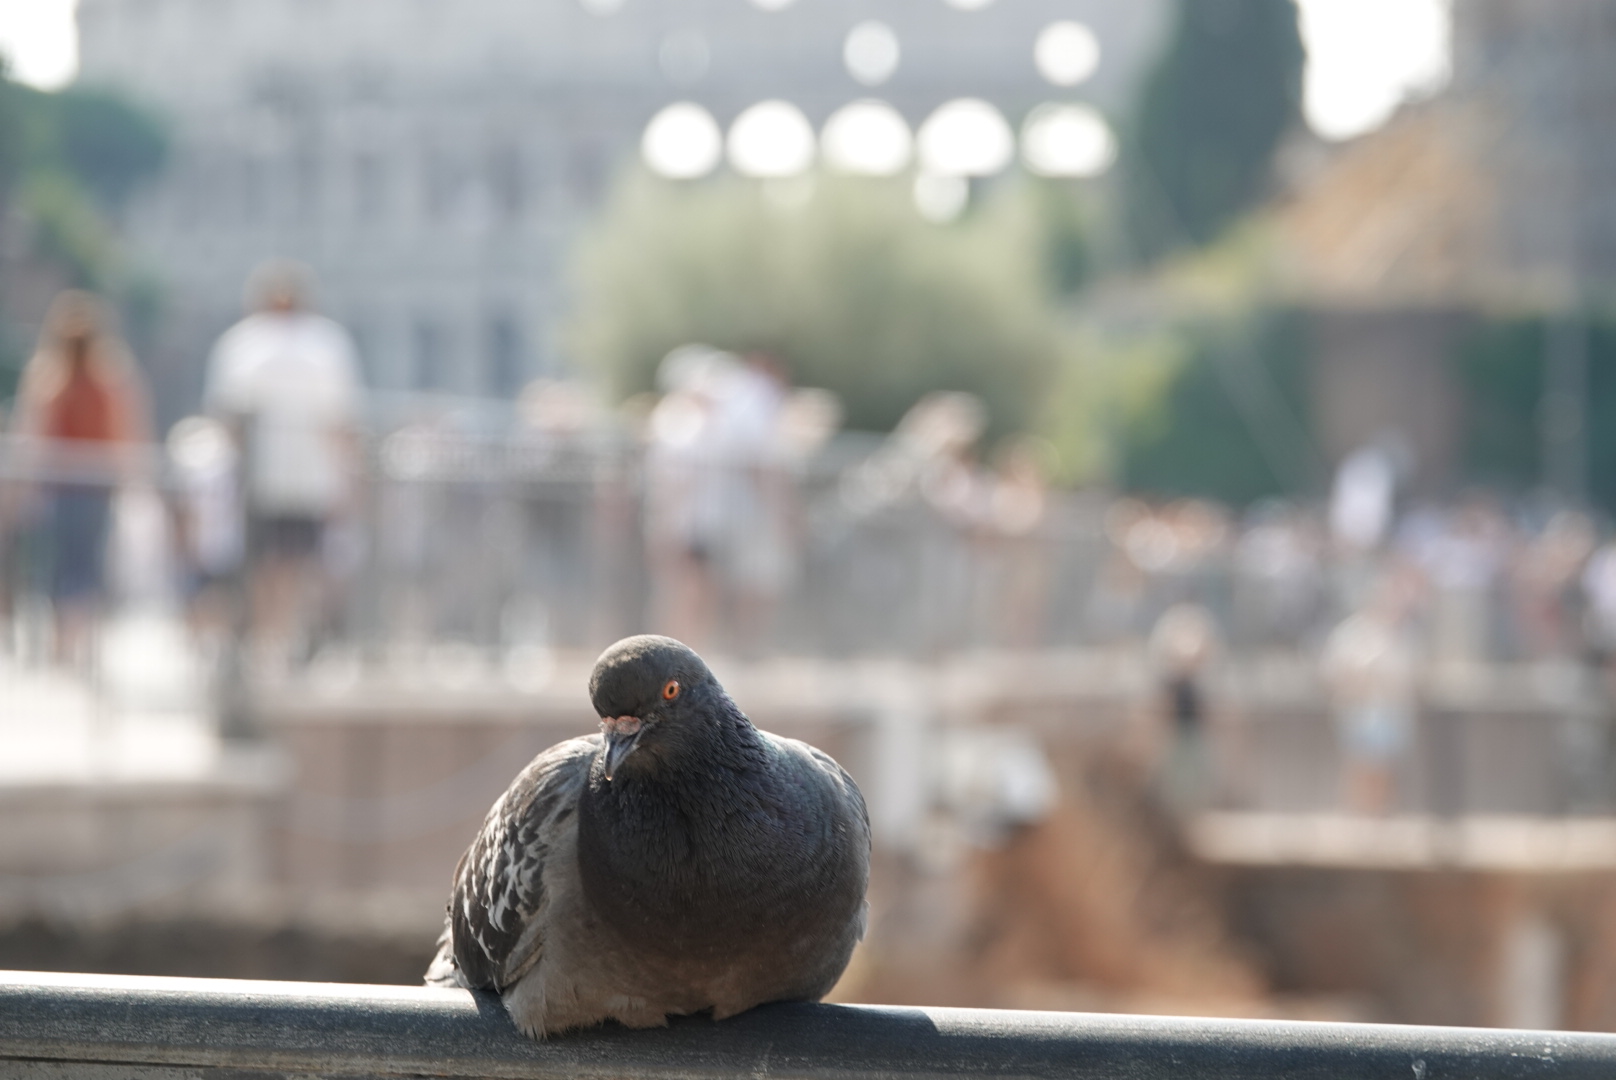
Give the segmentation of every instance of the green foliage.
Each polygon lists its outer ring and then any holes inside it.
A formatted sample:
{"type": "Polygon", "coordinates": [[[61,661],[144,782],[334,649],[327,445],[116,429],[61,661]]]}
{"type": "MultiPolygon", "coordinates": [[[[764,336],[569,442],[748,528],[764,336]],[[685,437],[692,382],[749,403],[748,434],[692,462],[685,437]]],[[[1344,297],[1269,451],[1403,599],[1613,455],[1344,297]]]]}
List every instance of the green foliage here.
{"type": "MultiPolygon", "coordinates": [[[[1249,325],[1192,326],[1175,338],[1162,332],[1154,347],[1172,359],[1155,361],[1161,388],[1134,392],[1134,409],[1122,420],[1120,486],[1136,492],[1161,495],[1207,495],[1239,505],[1269,495],[1317,492],[1323,479],[1312,447],[1284,433],[1309,421],[1305,381],[1308,349],[1305,314],[1281,309],[1249,316],[1249,325]]],[[[1547,321],[1540,317],[1481,318],[1455,348],[1450,363],[1463,397],[1463,441],[1458,482],[1520,494],[1535,488],[1542,480],[1542,435],[1538,417],[1544,388],[1547,321]]],[[[1589,320],[1587,421],[1589,494],[1592,503],[1616,514],[1616,318],[1598,314],[1589,320]]]]}
{"type": "MultiPolygon", "coordinates": [[[[19,335],[6,319],[0,316],[0,403],[13,398],[28,356],[30,343],[25,344],[19,335]]],[[[0,421],[4,421],[3,409],[0,409],[0,421]]]]}
{"type": "MultiPolygon", "coordinates": [[[[165,159],[168,144],[162,126],[152,115],[106,91],[78,88],[46,93],[10,81],[0,68],[0,222],[15,208],[25,230],[16,241],[32,263],[31,270],[112,296],[128,311],[133,297],[148,316],[155,299],[149,282],[143,282],[125,263],[110,219],[139,185],[156,174],[165,159]]],[[[20,364],[19,332],[4,324],[5,297],[0,297],[0,366],[20,364]]],[[[0,369],[0,396],[7,394],[12,377],[0,369]]]]}
{"type": "Polygon", "coordinates": [[[108,91],[78,88],[46,93],[0,78],[0,191],[8,190],[16,183],[36,175],[69,177],[103,209],[116,210],[140,184],[156,175],[166,159],[168,145],[165,129],[151,113],[108,91]]]}
{"type": "Polygon", "coordinates": [[[95,197],[102,206],[114,209],[122,205],[139,185],[156,174],[166,159],[168,144],[165,129],[152,114],[105,90],[73,88],[52,95],[56,112],[55,125],[61,162],[95,197]]]}
{"type": "Polygon", "coordinates": [[[1307,427],[1305,318],[1295,311],[1276,311],[1250,316],[1250,324],[1193,327],[1182,332],[1182,358],[1170,383],[1153,408],[1142,408],[1123,434],[1123,487],[1146,494],[1210,496],[1240,505],[1272,494],[1304,494],[1318,485],[1315,449],[1305,435],[1307,427]]]}
{"type": "Polygon", "coordinates": [[[1123,464],[1118,455],[1118,445],[1131,430],[1160,422],[1165,396],[1175,384],[1187,356],[1183,338],[1165,331],[1136,336],[1112,337],[1090,327],[1075,331],[1039,413],[1036,430],[1047,438],[1059,457],[1056,481],[1072,484],[1117,480],[1123,464]]]}
{"type": "Polygon", "coordinates": [[[64,172],[40,170],[25,177],[17,197],[32,226],[32,248],[34,256],[59,269],[72,287],[103,291],[111,287],[117,270],[117,248],[110,229],[73,176],[64,172]]]}
{"type": "Polygon", "coordinates": [[[1019,195],[1033,219],[1031,225],[1037,236],[1045,275],[1055,293],[1061,296],[1075,295],[1094,275],[1097,262],[1087,208],[1082,201],[1078,185],[1068,181],[1027,178],[1019,195]]]}
{"type": "Polygon", "coordinates": [[[1175,28],[1167,50],[1144,86],[1124,158],[1126,220],[1138,255],[1149,260],[1185,244],[1204,244],[1261,196],[1277,143],[1299,117],[1303,52],[1293,0],[1180,0],[1175,28]]]}
{"type": "Polygon", "coordinates": [[[1602,315],[1591,320],[1588,358],[1589,374],[1587,415],[1589,455],[1589,494],[1591,501],[1610,513],[1616,514],[1616,320],[1608,315],[1602,315]]]}
{"type": "MultiPolygon", "coordinates": [[[[1538,416],[1544,389],[1549,324],[1540,317],[1489,318],[1477,324],[1460,344],[1453,357],[1455,374],[1465,393],[1463,480],[1523,493],[1542,481],[1542,433],[1538,416]]],[[[1616,318],[1598,313],[1588,320],[1588,391],[1586,404],[1589,498],[1594,504],[1616,514],[1616,318]]]]}
{"type": "Polygon", "coordinates": [[[0,206],[4,205],[5,199],[22,173],[27,156],[27,139],[23,90],[6,77],[5,59],[0,55],[0,206]]]}
{"type": "Polygon", "coordinates": [[[671,348],[697,341],[735,350],[766,349],[785,359],[796,383],[827,388],[841,396],[852,428],[887,429],[925,392],[941,389],[973,392],[987,403],[994,435],[1023,430],[1033,422],[1065,346],[1047,280],[1036,215],[1014,201],[1014,192],[957,225],[937,228],[916,216],[905,183],[817,178],[811,188],[770,188],[733,179],[693,185],[668,184],[636,174],[623,183],[577,259],[577,314],[569,330],[573,353],[625,395],[650,388],[656,365],[671,348]]]}
{"type": "Polygon", "coordinates": [[[1466,399],[1462,465],[1466,480],[1518,491],[1527,489],[1538,481],[1541,469],[1541,448],[1536,415],[1543,388],[1545,323],[1539,318],[1489,320],[1475,327],[1462,341],[1454,357],[1454,369],[1466,399]]]}

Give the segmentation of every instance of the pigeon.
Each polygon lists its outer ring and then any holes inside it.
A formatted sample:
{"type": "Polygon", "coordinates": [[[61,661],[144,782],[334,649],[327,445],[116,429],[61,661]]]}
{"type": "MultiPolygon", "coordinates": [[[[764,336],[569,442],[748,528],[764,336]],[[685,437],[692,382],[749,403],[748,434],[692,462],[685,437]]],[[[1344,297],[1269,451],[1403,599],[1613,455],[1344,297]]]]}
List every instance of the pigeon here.
{"type": "Polygon", "coordinates": [[[754,728],[695,651],[668,637],[644,635],[622,639],[600,655],[588,686],[603,731],[557,744],[537,755],[495,804],[456,868],[446,921],[427,984],[497,990],[517,1027],[535,1039],[612,1020],[633,1028],[663,1026],[670,1016],[709,1012],[718,1021],[768,1002],[819,1000],[836,983],[865,932],[871,835],[865,801],[853,780],[830,756],[809,745],[754,728]]]}

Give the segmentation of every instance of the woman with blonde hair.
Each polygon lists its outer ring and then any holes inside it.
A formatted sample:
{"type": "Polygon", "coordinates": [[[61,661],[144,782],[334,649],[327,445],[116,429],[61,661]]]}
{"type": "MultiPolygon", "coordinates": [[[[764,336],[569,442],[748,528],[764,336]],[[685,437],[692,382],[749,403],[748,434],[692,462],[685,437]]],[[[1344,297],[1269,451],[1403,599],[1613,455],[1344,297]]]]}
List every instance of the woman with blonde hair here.
{"type": "Polygon", "coordinates": [[[22,374],[12,426],[23,460],[23,476],[37,481],[37,507],[46,540],[50,593],[56,617],[56,652],[63,659],[78,659],[99,609],[104,589],[104,567],[112,495],[138,464],[133,451],[151,438],[146,390],[130,353],[113,331],[104,303],[89,293],[70,290],[59,295],[49,309],[35,353],[22,374]]]}

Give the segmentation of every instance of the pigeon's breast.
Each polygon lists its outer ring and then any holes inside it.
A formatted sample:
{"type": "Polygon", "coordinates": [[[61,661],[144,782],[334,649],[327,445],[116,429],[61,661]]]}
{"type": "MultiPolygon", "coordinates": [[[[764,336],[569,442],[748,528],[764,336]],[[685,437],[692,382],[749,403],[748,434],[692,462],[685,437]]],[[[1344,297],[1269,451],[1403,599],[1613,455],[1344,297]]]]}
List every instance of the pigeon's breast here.
{"type": "Polygon", "coordinates": [[[848,926],[859,918],[867,873],[868,834],[826,786],[809,777],[806,783],[755,783],[681,802],[677,798],[585,799],[580,802],[579,865],[585,896],[596,915],[644,956],[659,956],[692,972],[703,970],[718,975],[748,961],[792,963],[815,952],[817,943],[835,941],[837,950],[848,926]]]}

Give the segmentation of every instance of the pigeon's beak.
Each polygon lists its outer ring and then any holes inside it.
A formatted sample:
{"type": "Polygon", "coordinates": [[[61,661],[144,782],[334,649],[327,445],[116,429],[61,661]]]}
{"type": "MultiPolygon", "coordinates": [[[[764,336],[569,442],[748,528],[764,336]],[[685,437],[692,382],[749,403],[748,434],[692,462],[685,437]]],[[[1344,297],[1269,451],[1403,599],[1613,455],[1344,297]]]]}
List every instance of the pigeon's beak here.
{"type": "Polygon", "coordinates": [[[605,741],[604,776],[610,782],[623,763],[636,748],[643,731],[643,723],[638,717],[624,716],[602,720],[605,741]]]}

